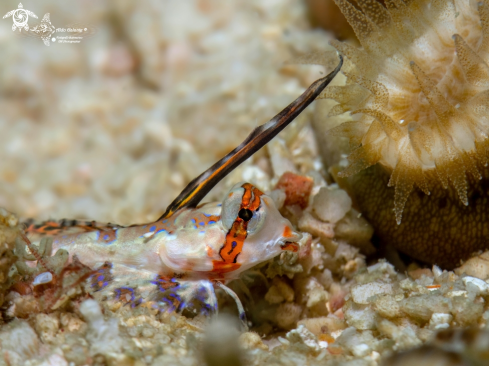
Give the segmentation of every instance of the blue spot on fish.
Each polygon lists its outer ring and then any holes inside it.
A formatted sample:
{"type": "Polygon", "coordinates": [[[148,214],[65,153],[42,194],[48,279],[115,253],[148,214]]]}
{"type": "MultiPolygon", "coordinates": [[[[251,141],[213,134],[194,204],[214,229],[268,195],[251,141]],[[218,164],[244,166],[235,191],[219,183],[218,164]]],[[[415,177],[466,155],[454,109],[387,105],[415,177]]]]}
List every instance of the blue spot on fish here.
{"type": "Polygon", "coordinates": [[[158,234],[162,232],[166,232],[166,230],[164,229],[162,229],[156,232],[156,234],[158,234]]]}
{"type": "Polygon", "coordinates": [[[109,235],[106,234],[104,237],[104,240],[108,240],[109,239],[109,235]]]}
{"type": "Polygon", "coordinates": [[[165,219],[163,220],[162,221],[163,224],[167,222],[169,220],[165,219]]]}
{"type": "Polygon", "coordinates": [[[232,242],[232,246],[233,250],[237,245],[237,242],[235,241],[232,242]]]}
{"type": "Polygon", "coordinates": [[[211,225],[216,223],[216,221],[212,220],[208,222],[208,225],[211,225]]]}
{"type": "Polygon", "coordinates": [[[201,226],[205,226],[205,223],[204,222],[200,222],[199,225],[201,226]]]}
{"type": "Polygon", "coordinates": [[[123,287],[117,288],[115,290],[117,300],[118,299],[120,299],[123,294],[122,291],[125,290],[130,292],[131,301],[133,301],[135,300],[135,296],[134,289],[130,287],[125,286],[121,286],[123,287]]]}
{"type": "Polygon", "coordinates": [[[152,226],[150,229],[150,231],[154,231],[156,228],[156,226],[152,226]]]}
{"type": "Polygon", "coordinates": [[[196,220],[195,219],[191,219],[191,221],[194,225],[196,222],[196,220]]]}
{"type": "Polygon", "coordinates": [[[98,276],[97,279],[99,281],[103,281],[105,277],[106,276],[100,275],[102,276],[98,276]]]}
{"type": "Polygon", "coordinates": [[[168,305],[169,305],[169,311],[173,311],[175,308],[173,304],[169,299],[165,298],[163,298],[162,301],[168,305]]]}
{"type": "Polygon", "coordinates": [[[217,207],[221,207],[223,205],[221,204],[217,204],[217,207]]]}

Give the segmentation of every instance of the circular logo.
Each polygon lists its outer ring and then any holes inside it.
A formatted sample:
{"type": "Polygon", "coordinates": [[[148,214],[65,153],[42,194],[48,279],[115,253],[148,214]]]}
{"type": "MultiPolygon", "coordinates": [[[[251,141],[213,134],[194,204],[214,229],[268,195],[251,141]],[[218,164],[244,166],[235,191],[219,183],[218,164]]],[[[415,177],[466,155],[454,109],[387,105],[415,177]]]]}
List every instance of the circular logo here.
{"type": "Polygon", "coordinates": [[[22,28],[27,24],[28,20],[28,15],[25,9],[19,8],[18,10],[17,8],[13,14],[13,21],[14,25],[20,28],[22,28]]]}

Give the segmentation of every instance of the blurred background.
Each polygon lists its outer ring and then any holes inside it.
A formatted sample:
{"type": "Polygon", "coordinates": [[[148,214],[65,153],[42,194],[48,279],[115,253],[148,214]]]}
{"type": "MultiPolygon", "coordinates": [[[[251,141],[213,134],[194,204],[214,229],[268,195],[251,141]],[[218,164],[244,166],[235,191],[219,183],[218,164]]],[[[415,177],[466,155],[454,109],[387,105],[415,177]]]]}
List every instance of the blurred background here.
{"type": "MultiPolygon", "coordinates": [[[[267,121],[294,99],[313,81],[325,74],[322,66],[286,65],[286,61],[308,52],[329,49],[328,41],[334,36],[319,28],[326,21],[317,14],[335,14],[323,9],[332,1],[320,0],[202,0],[128,1],[72,0],[64,1],[40,0],[22,2],[24,8],[36,14],[39,19],[29,18],[29,27],[40,24],[44,14],[50,13],[51,24],[57,28],[75,24],[88,27],[94,32],[77,44],[62,44],[53,42],[47,47],[40,38],[22,36],[26,32],[12,31],[13,18],[0,19],[0,205],[22,217],[90,219],[130,224],[156,219],[187,183],[243,140],[254,127],[267,121]]],[[[273,177],[265,150],[240,167],[241,178],[253,181],[273,177]]],[[[235,175],[211,192],[209,199],[220,199],[225,186],[237,182],[235,175]]],[[[0,15],[18,8],[18,2],[7,0],[0,3],[0,15]]],[[[346,23],[333,31],[340,37],[350,37],[346,23]]]]}

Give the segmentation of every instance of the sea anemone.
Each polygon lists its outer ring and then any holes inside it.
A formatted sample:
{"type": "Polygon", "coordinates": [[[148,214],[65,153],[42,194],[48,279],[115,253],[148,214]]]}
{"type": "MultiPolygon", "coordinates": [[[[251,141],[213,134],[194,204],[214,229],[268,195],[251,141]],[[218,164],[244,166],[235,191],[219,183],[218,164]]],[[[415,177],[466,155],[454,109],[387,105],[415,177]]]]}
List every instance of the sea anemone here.
{"type": "MultiPolygon", "coordinates": [[[[385,7],[374,0],[357,0],[360,10],[346,0],[334,0],[353,28],[361,44],[361,48],[337,41],[330,42],[345,58],[344,74],[347,78],[346,85],[329,87],[322,96],[333,99],[339,103],[330,110],[330,117],[350,111],[352,119],[334,128],[329,134],[348,137],[350,144],[349,165],[340,173],[340,177],[350,177],[376,164],[389,174],[388,187],[394,187],[394,212],[396,221],[400,228],[406,203],[413,190],[425,192],[423,196],[442,190],[448,198],[452,190],[458,198],[454,211],[465,213],[463,207],[469,205],[472,181],[477,185],[484,176],[489,157],[489,5],[466,0],[385,0],[385,7]]],[[[419,258],[432,253],[418,250],[415,256],[419,258]]],[[[468,249],[481,249],[481,245],[468,245],[468,249]]],[[[389,201],[369,200],[381,205],[389,201]]],[[[489,238],[483,240],[485,247],[489,242],[489,238]]],[[[444,251],[437,250],[438,256],[444,251]]]]}

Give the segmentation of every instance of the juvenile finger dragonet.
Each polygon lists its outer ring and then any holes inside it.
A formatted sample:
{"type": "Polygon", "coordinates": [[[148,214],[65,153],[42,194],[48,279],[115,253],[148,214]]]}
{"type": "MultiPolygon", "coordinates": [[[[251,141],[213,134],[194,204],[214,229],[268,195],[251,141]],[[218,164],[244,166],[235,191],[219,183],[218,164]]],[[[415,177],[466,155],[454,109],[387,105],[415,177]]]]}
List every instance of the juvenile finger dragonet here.
{"type": "Polygon", "coordinates": [[[339,71],[342,64],[341,59],[338,67],[327,76],[315,82],[297,99],[270,121],[256,128],[243,143],[190,183],[156,222],[126,227],[74,221],[47,222],[39,225],[29,224],[26,231],[31,243],[49,235],[52,240],[52,249],[68,251],[70,261],[74,258],[93,270],[89,278],[91,292],[115,297],[134,306],[147,302],[163,310],[182,310],[195,300],[199,302],[202,311],[210,313],[217,311],[217,302],[214,291],[214,285],[221,287],[236,300],[241,319],[245,319],[244,310],[239,299],[225,284],[253,266],[273,258],[283,251],[298,251],[300,235],[294,230],[289,221],[282,217],[271,198],[249,183],[240,183],[234,186],[222,202],[197,205],[200,201],[217,182],[268,142],[309,105],[330,82],[339,71]]]}

